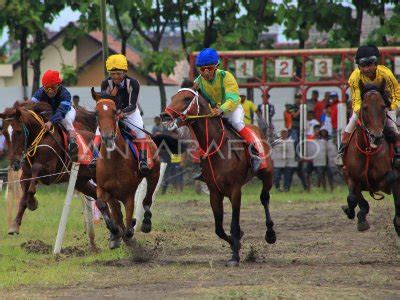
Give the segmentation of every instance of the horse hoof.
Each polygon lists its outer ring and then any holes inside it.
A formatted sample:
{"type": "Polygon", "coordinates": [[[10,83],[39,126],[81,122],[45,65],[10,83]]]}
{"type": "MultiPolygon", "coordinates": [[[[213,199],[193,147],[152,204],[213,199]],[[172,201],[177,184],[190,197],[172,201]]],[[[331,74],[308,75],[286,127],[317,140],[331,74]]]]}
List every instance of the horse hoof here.
{"type": "Polygon", "coordinates": [[[370,229],[370,225],[369,225],[368,221],[364,220],[366,221],[363,221],[359,222],[357,227],[358,231],[362,232],[367,230],[370,229]]]}
{"type": "Polygon", "coordinates": [[[38,207],[38,202],[36,198],[33,199],[35,200],[28,201],[27,206],[28,209],[32,211],[35,211],[38,207]]]}
{"type": "Polygon", "coordinates": [[[226,264],[227,267],[238,267],[239,265],[239,261],[235,259],[230,259],[226,264]]]}
{"type": "Polygon", "coordinates": [[[149,233],[151,231],[152,227],[152,225],[151,220],[143,220],[141,227],[141,231],[144,233],[149,233]]]}
{"type": "Polygon", "coordinates": [[[129,229],[125,231],[124,235],[124,239],[131,239],[133,236],[134,235],[133,228],[131,229],[129,229]]]}
{"type": "Polygon", "coordinates": [[[265,239],[268,244],[273,244],[275,243],[277,238],[276,239],[276,235],[275,231],[267,231],[265,235],[265,239]]]}
{"type": "Polygon", "coordinates": [[[110,234],[109,243],[109,249],[115,249],[120,247],[121,242],[121,238],[116,236],[117,235],[110,234]]]}
{"type": "Polygon", "coordinates": [[[8,232],[9,235],[19,234],[19,225],[17,223],[13,222],[13,223],[9,229],[8,232]]]}
{"type": "Polygon", "coordinates": [[[349,210],[348,206],[345,206],[345,205],[341,207],[343,211],[349,219],[354,219],[355,217],[355,212],[354,210],[352,211],[349,210]]]}

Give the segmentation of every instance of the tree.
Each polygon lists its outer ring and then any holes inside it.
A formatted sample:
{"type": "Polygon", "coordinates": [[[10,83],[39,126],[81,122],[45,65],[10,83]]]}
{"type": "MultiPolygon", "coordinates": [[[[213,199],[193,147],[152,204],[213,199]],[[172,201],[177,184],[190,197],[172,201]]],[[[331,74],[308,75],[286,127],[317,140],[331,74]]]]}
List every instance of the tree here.
{"type": "Polygon", "coordinates": [[[121,53],[125,55],[126,53],[126,48],[128,40],[134,30],[134,26],[127,26],[127,24],[132,25],[125,22],[124,23],[122,18],[129,20],[129,15],[128,13],[131,1],[121,0],[108,0],[112,7],[112,16],[118,30],[118,36],[121,40],[121,53]]]}
{"type": "Polygon", "coordinates": [[[143,66],[148,73],[153,72],[156,74],[157,84],[159,88],[161,101],[161,110],[163,111],[166,106],[166,96],[165,87],[162,75],[164,74],[168,76],[172,73],[179,55],[171,50],[165,49],[161,51],[160,44],[163,36],[167,27],[173,20],[177,19],[177,14],[178,8],[176,3],[171,0],[156,0],[154,4],[152,0],[147,0],[143,1],[139,0],[131,1],[130,17],[132,25],[139,34],[151,45],[152,51],[145,51],[144,56],[145,56],[143,66]]]}

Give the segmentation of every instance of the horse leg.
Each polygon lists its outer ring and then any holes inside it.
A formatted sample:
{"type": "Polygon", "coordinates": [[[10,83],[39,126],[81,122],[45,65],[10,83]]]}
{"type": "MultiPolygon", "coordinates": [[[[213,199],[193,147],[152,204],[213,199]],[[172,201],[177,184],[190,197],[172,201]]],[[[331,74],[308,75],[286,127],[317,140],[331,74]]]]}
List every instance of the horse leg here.
{"type": "Polygon", "coordinates": [[[366,218],[369,212],[369,204],[360,192],[358,199],[358,205],[360,209],[358,213],[357,212],[358,223],[358,227],[357,225],[358,231],[365,231],[369,229],[371,227],[370,226],[366,218]]]}
{"type": "Polygon", "coordinates": [[[394,227],[399,237],[400,237],[400,189],[398,185],[393,185],[393,195],[395,207],[395,216],[393,220],[394,227]]]}
{"type": "Polygon", "coordinates": [[[134,202],[134,197],[135,193],[125,200],[124,204],[125,208],[125,222],[126,220],[125,226],[126,228],[123,235],[124,242],[128,245],[130,240],[133,236],[134,232],[134,228],[136,221],[137,220],[133,220],[134,202]]]}
{"type": "Polygon", "coordinates": [[[31,179],[28,191],[27,208],[32,211],[36,210],[38,207],[38,202],[35,196],[36,192],[36,187],[38,180],[36,179],[39,175],[41,170],[42,170],[42,164],[36,163],[35,162],[32,166],[31,171],[31,175],[32,179],[31,179]]]}
{"type": "Polygon", "coordinates": [[[17,215],[11,225],[9,229],[8,234],[12,235],[15,234],[19,234],[19,230],[22,220],[25,211],[27,207],[27,203],[28,195],[27,196],[28,189],[30,185],[30,181],[25,179],[29,178],[28,177],[25,173],[22,173],[21,179],[22,181],[20,182],[23,194],[19,203],[19,207],[17,215]]]}
{"type": "Polygon", "coordinates": [[[232,241],[231,247],[232,251],[232,258],[227,262],[227,266],[231,267],[239,265],[240,257],[239,253],[240,247],[240,237],[241,233],[240,226],[240,218],[241,196],[241,192],[240,188],[233,191],[230,198],[231,203],[232,207],[232,211],[231,230],[230,229],[232,241]]]}
{"type": "Polygon", "coordinates": [[[341,207],[342,209],[349,219],[354,219],[355,217],[355,207],[356,209],[358,203],[358,199],[357,194],[362,194],[360,190],[358,193],[356,193],[355,185],[352,180],[349,179],[348,181],[349,193],[347,200],[348,205],[347,206],[343,206],[341,207]]]}
{"type": "Polygon", "coordinates": [[[231,237],[227,235],[223,227],[223,216],[224,212],[223,207],[223,195],[218,192],[214,191],[210,191],[210,202],[212,209],[214,217],[215,223],[215,232],[218,237],[224,240],[230,244],[230,246],[233,242],[231,237]]]}
{"type": "Polygon", "coordinates": [[[141,231],[144,233],[149,233],[151,230],[152,226],[151,219],[152,217],[151,208],[153,197],[154,192],[157,186],[157,185],[159,178],[159,172],[155,172],[154,175],[152,172],[151,176],[146,177],[147,183],[146,197],[143,200],[144,215],[141,227],[141,231]]]}
{"type": "Polygon", "coordinates": [[[266,171],[263,172],[259,172],[258,178],[262,181],[263,185],[263,187],[260,196],[260,200],[264,208],[266,217],[266,224],[267,230],[265,236],[265,240],[270,244],[274,244],[276,241],[276,234],[273,228],[274,224],[271,217],[269,209],[270,194],[269,192],[272,186],[272,180],[271,178],[272,174],[266,171]]]}

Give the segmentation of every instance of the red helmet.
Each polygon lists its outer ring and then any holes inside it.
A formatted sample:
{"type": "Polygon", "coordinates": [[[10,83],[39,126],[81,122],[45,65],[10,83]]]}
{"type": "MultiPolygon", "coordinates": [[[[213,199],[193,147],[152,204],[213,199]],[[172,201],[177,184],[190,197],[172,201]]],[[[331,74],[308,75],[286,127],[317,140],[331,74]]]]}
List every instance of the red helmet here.
{"type": "Polygon", "coordinates": [[[42,81],[42,85],[44,86],[48,86],[57,85],[61,84],[62,80],[58,71],[52,70],[48,70],[43,74],[42,81]]]}

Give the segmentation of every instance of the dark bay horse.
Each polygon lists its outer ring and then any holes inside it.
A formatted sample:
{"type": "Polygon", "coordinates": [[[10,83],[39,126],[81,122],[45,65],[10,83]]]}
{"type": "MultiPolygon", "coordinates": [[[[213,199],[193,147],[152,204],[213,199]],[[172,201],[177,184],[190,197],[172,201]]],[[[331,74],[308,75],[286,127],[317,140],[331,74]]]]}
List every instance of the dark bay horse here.
{"type": "MultiPolygon", "coordinates": [[[[215,221],[215,232],[217,236],[229,243],[232,250],[232,258],[227,262],[227,266],[235,266],[239,265],[240,240],[243,233],[240,228],[241,189],[243,185],[249,181],[252,176],[256,175],[262,181],[262,188],[260,199],[265,211],[267,231],[265,237],[266,241],[271,244],[275,243],[276,236],[269,210],[270,190],[272,186],[273,169],[269,154],[267,159],[267,167],[259,170],[257,174],[250,173],[249,169],[250,165],[246,143],[231,129],[225,126],[221,117],[209,118],[210,109],[207,101],[195,91],[190,89],[181,89],[172,98],[172,102],[161,115],[163,122],[170,123],[177,121],[190,127],[198,142],[202,153],[201,167],[204,179],[210,191],[210,201],[215,221]],[[223,227],[223,217],[224,213],[223,204],[224,197],[229,197],[232,207],[232,218],[230,231],[231,235],[226,234],[223,227]]],[[[265,137],[259,128],[251,126],[252,131],[259,136],[261,140],[265,141],[265,137]]],[[[268,144],[263,142],[264,153],[270,153],[268,144]]]]}
{"type": "Polygon", "coordinates": [[[392,168],[393,149],[391,143],[385,139],[384,132],[385,122],[393,122],[387,118],[387,108],[383,99],[382,94],[385,90],[385,82],[383,81],[381,87],[369,86],[364,86],[360,81],[360,86],[362,98],[362,105],[359,116],[359,123],[356,128],[351,137],[346,151],[344,157],[345,174],[349,190],[349,194],[347,198],[348,205],[341,207],[349,219],[354,219],[356,206],[358,205],[360,210],[357,214],[358,222],[358,231],[367,231],[370,227],[366,217],[369,212],[369,205],[366,199],[362,196],[362,191],[368,191],[373,198],[377,200],[383,199],[384,195],[379,192],[390,194],[393,192],[395,208],[396,213],[393,221],[396,232],[400,237],[400,181],[398,172],[392,168]]]}
{"type": "MultiPolygon", "coordinates": [[[[47,120],[45,116],[51,114],[51,107],[46,103],[37,103],[29,110],[24,107],[7,110],[7,114],[1,116],[7,119],[13,130],[11,140],[10,156],[20,160],[23,155],[25,158],[22,162],[22,168],[21,185],[23,193],[19,206],[18,213],[9,230],[9,234],[18,234],[24,213],[27,208],[32,211],[37,209],[38,202],[35,196],[36,192],[36,186],[38,182],[48,185],[68,181],[71,162],[69,158],[66,154],[62,134],[59,130],[55,129],[53,133],[45,131],[44,124],[47,120]]],[[[90,181],[95,178],[95,173],[85,165],[81,165],[78,176],[75,188],[85,195],[96,199],[96,186],[90,181]]],[[[97,199],[96,203],[106,221],[110,218],[110,214],[106,205],[97,199]]],[[[85,140],[88,145],[93,138],[94,134],[87,131],[78,131],[85,140]]]]}
{"type": "MultiPolygon", "coordinates": [[[[147,233],[151,231],[151,219],[152,215],[150,210],[152,203],[152,197],[158,183],[160,170],[160,163],[157,157],[153,156],[153,165],[149,174],[143,175],[139,172],[138,165],[138,158],[134,157],[121,133],[119,126],[117,111],[115,103],[111,96],[97,94],[92,87],[92,96],[96,103],[96,113],[102,141],[102,145],[96,167],[97,191],[97,197],[109,205],[113,217],[108,224],[110,231],[110,238],[109,245],[111,249],[118,247],[122,236],[125,243],[129,244],[133,236],[135,221],[133,218],[134,206],[134,199],[136,190],[141,181],[146,177],[147,183],[146,197],[143,199],[144,217],[140,231],[147,233]],[[123,218],[119,201],[123,203],[125,207],[125,225],[123,222],[123,218]]],[[[149,139],[148,146],[150,152],[155,153],[157,148],[153,141],[149,139]]]]}

